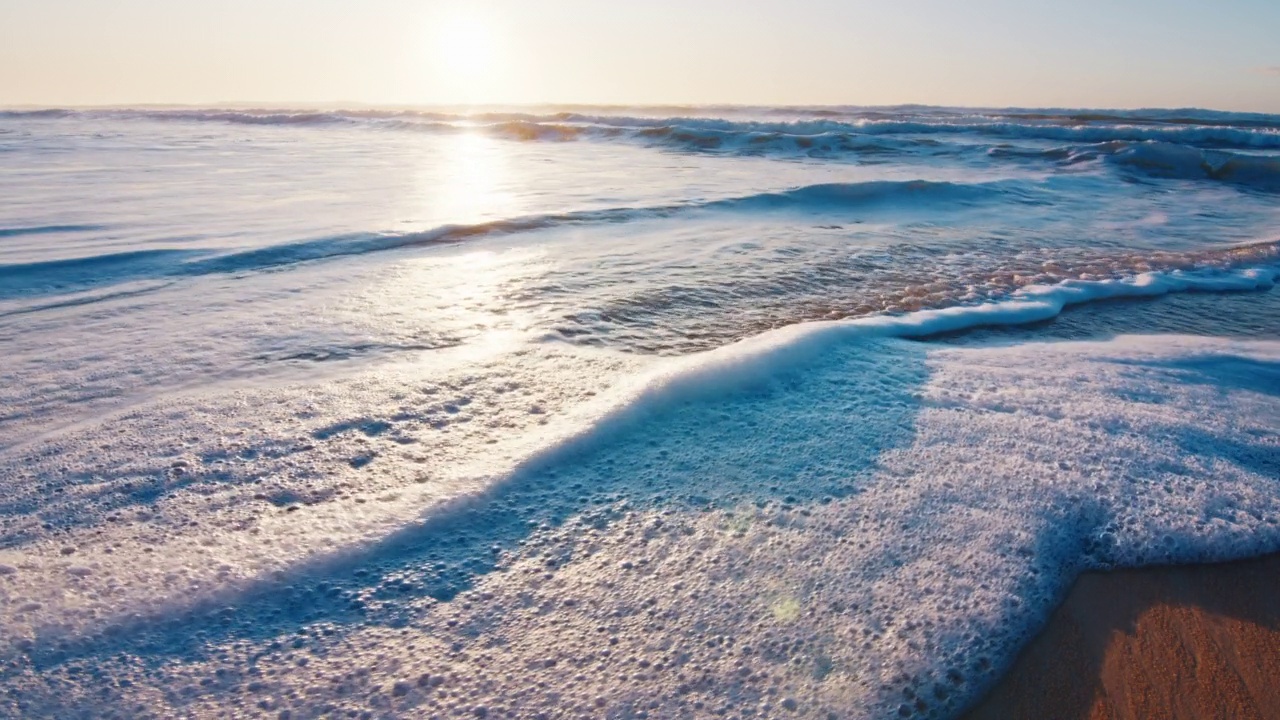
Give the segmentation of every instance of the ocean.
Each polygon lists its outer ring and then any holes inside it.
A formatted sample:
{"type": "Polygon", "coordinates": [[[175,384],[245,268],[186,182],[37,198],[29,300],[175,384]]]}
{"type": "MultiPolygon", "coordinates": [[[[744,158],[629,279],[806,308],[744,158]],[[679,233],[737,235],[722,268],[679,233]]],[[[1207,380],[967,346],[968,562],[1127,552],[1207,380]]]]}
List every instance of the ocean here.
{"type": "Polygon", "coordinates": [[[1188,110],[979,110],[914,107],[551,107],[478,111],[132,108],[0,111],[0,715],[15,717],[951,718],[983,696],[1083,570],[1234,559],[1278,551],[1280,547],[1280,116],[1188,110]]]}

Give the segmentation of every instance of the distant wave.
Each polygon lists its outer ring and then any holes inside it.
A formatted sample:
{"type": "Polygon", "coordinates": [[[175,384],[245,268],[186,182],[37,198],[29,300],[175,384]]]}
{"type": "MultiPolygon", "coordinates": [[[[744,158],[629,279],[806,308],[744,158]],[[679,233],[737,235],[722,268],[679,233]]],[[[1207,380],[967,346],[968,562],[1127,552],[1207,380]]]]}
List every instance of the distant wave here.
{"type": "Polygon", "coordinates": [[[713,209],[832,208],[850,208],[903,201],[912,203],[913,210],[926,209],[930,203],[965,203],[1002,198],[1024,201],[1031,200],[1032,190],[1030,186],[1014,182],[962,183],[914,180],[910,181],[869,181],[853,183],[830,183],[810,185],[790,190],[701,203],[698,207],[713,209]]]}
{"type": "Polygon", "coordinates": [[[50,119],[87,116],[142,120],[302,126],[342,124],[380,129],[434,132],[478,131],[525,141],[616,138],[672,144],[688,149],[745,152],[787,151],[800,152],[858,152],[863,146],[873,148],[876,137],[959,135],[1081,143],[1158,141],[1207,148],[1280,149],[1280,116],[1216,113],[1205,111],[1141,111],[1126,113],[1075,111],[1046,112],[958,111],[939,108],[908,111],[870,108],[829,111],[779,108],[773,111],[791,116],[784,120],[759,119],[773,113],[759,109],[756,117],[655,116],[573,112],[494,112],[467,114],[452,112],[401,110],[354,110],[298,111],[274,109],[213,110],[201,109],[22,110],[0,112],[0,118],[50,119]]]}
{"type": "Polygon", "coordinates": [[[1273,192],[1280,192],[1280,156],[1267,156],[1249,155],[1216,150],[1206,150],[1167,143],[1150,141],[1121,147],[1108,158],[1115,163],[1153,177],[1197,180],[1208,179],[1249,186],[1273,192]]]}
{"type": "Polygon", "coordinates": [[[1033,121],[1029,122],[966,117],[948,117],[906,119],[802,120],[783,122],[766,122],[687,118],[660,120],[637,118],[575,117],[576,122],[642,127],[654,133],[655,129],[669,129],[673,132],[750,134],[755,133],[775,133],[788,136],[809,137],[830,134],[856,136],[934,135],[949,134],[975,135],[1007,139],[1028,139],[1075,142],[1140,141],[1154,140],[1195,146],[1248,149],[1280,148],[1280,118],[1272,125],[1235,126],[1219,124],[1205,125],[1163,125],[1147,123],[1098,124],[1087,123],[1071,124],[1033,121]]]}
{"type": "Polygon", "coordinates": [[[172,249],[153,249],[108,253],[85,257],[28,263],[0,264],[0,300],[22,297],[70,293],[92,288],[149,278],[163,277],[173,274],[183,261],[196,255],[196,251],[172,249]]]}
{"type": "Polygon", "coordinates": [[[0,119],[7,119],[12,118],[16,119],[29,118],[35,119],[42,118],[56,118],[71,117],[86,114],[86,112],[67,109],[53,108],[47,109],[19,110],[12,110],[0,111],[0,119]]]}
{"type": "MultiPolygon", "coordinates": [[[[948,211],[981,204],[1005,202],[1024,204],[1043,203],[1038,186],[1014,180],[970,184],[916,180],[816,184],[780,191],[668,205],[608,208],[518,217],[473,224],[451,224],[409,233],[360,233],[316,238],[231,252],[178,249],[154,249],[25,264],[0,265],[0,299],[75,292],[125,282],[168,279],[225,273],[253,272],[292,264],[409,248],[454,244],[485,237],[523,233],[565,226],[626,223],[699,212],[726,213],[783,212],[823,213],[893,211],[902,206],[915,214],[931,208],[948,211]]],[[[1280,241],[1268,241],[1195,253],[1165,254],[1148,259],[1166,268],[1183,268],[1199,265],[1236,265],[1273,259],[1280,253],[1280,241]]],[[[1095,274],[1106,270],[1092,267],[1088,271],[1095,274]]],[[[1115,268],[1123,271],[1136,261],[1115,268]]]]}
{"type": "MultiPolygon", "coordinates": [[[[207,251],[168,249],[145,250],[26,264],[0,265],[0,299],[81,290],[85,288],[135,280],[252,271],[310,261],[406,248],[458,243],[479,237],[526,232],[570,225],[624,223],[694,212],[753,212],[799,210],[811,212],[869,209],[907,202],[916,213],[932,206],[955,207],[1003,199],[1031,203],[1034,190],[1014,181],[968,184],[917,180],[818,184],[780,191],[695,202],[643,207],[620,207],[526,216],[473,224],[450,224],[419,232],[399,233],[362,233],[318,238],[214,255],[207,251]]],[[[14,230],[26,232],[55,231],[51,229],[31,228],[14,230]]]]}
{"type": "Polygon", "coordinates": [[[204,274],[214,272],[236,272],[334,257],[424,246],[450,244],[486,236],[521,233],[563,226],[591,224],[612,224],[668,217],[696,211],[741,212],[780,210],[802,210],[813,211],[863,208],[910,200],[919,211],[921,201],[936,203],[965,203],[998,198],[1006,193],[1017,198],[1013,184],[967,184],[921,181],[871,181],[859,183],[837,183],[806,186],[789,190],[705,201],[644,207],[624,207],[527,216],[480,223],[447,225],[420,232],[385,234],[358,234],[309,240],[234,253],[183,263],[182,274],[204,274]]]}
{"type": "Polygon", "coordinates": [[[993,158],[1047,161],[1062,165],[1071,165],[1100,159],[1104,159],[1127,171],[1153,178],[1218,181],[1270,192],[1280,192],[1280,155],[1253,154],[1216,149],[1208,149],[1150,140],[1138,142],[1118,141],[1043,149],[998,145],[988,149],[987,154],[993,158]]]}
{"type": "Polygon", "coordinates": [[[4,238],[33,235],[87,232],[98,231],[106,229],[103,225],[82,224],[80,225],[58,225],[11,227],[0,227],[0,239],[4,238]]]}

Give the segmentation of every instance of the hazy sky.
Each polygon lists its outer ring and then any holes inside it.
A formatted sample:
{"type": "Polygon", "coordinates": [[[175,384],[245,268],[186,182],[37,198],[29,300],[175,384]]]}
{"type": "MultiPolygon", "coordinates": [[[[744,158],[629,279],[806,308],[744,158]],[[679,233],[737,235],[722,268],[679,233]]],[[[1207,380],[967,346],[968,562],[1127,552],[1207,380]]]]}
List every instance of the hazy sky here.
{"type": "Polygon", "coordinates": [[[0,105],[251,102],[268,104],[350,102],[403,104],[538,103],[930,104],[1109,107],[1188,106],[1280,112],[1280,0],[787,0],[478,0],[0,0],[0,105]]]}

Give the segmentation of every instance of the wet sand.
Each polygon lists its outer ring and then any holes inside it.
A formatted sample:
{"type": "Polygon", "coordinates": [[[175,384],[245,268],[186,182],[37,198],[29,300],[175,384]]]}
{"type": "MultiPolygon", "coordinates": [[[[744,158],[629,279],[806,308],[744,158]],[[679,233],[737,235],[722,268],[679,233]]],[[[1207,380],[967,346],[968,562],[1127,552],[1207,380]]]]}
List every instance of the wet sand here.
{"type": "Polygon", "coordinates": [[[1079,579],[1040,636],[1028,644],[1004,679],[966,716],[969,720],[1052,719],[1143,720],[1166,719],[1280,719],[1280,554],[1259,559],[1214,565],[1170,567],[1088,574],[1079,579]]]}

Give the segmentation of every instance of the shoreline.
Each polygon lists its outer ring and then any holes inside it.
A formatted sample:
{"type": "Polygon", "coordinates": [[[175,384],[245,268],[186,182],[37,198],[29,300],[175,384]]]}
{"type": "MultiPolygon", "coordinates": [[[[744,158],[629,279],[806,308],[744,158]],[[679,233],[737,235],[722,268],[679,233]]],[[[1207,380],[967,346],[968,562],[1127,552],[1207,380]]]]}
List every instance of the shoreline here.
{"type": "Polygon", "coordinates": [[[1037,720],[1100,719],[1280,718],[1280,566],[1280,553],[1252,559],[1220,563],[1089,572],[1077,579],[1044,628],[1021,652],[1005,676],[972,708],[961,716],[965,720],[1032,718],[1037,720]]]}

